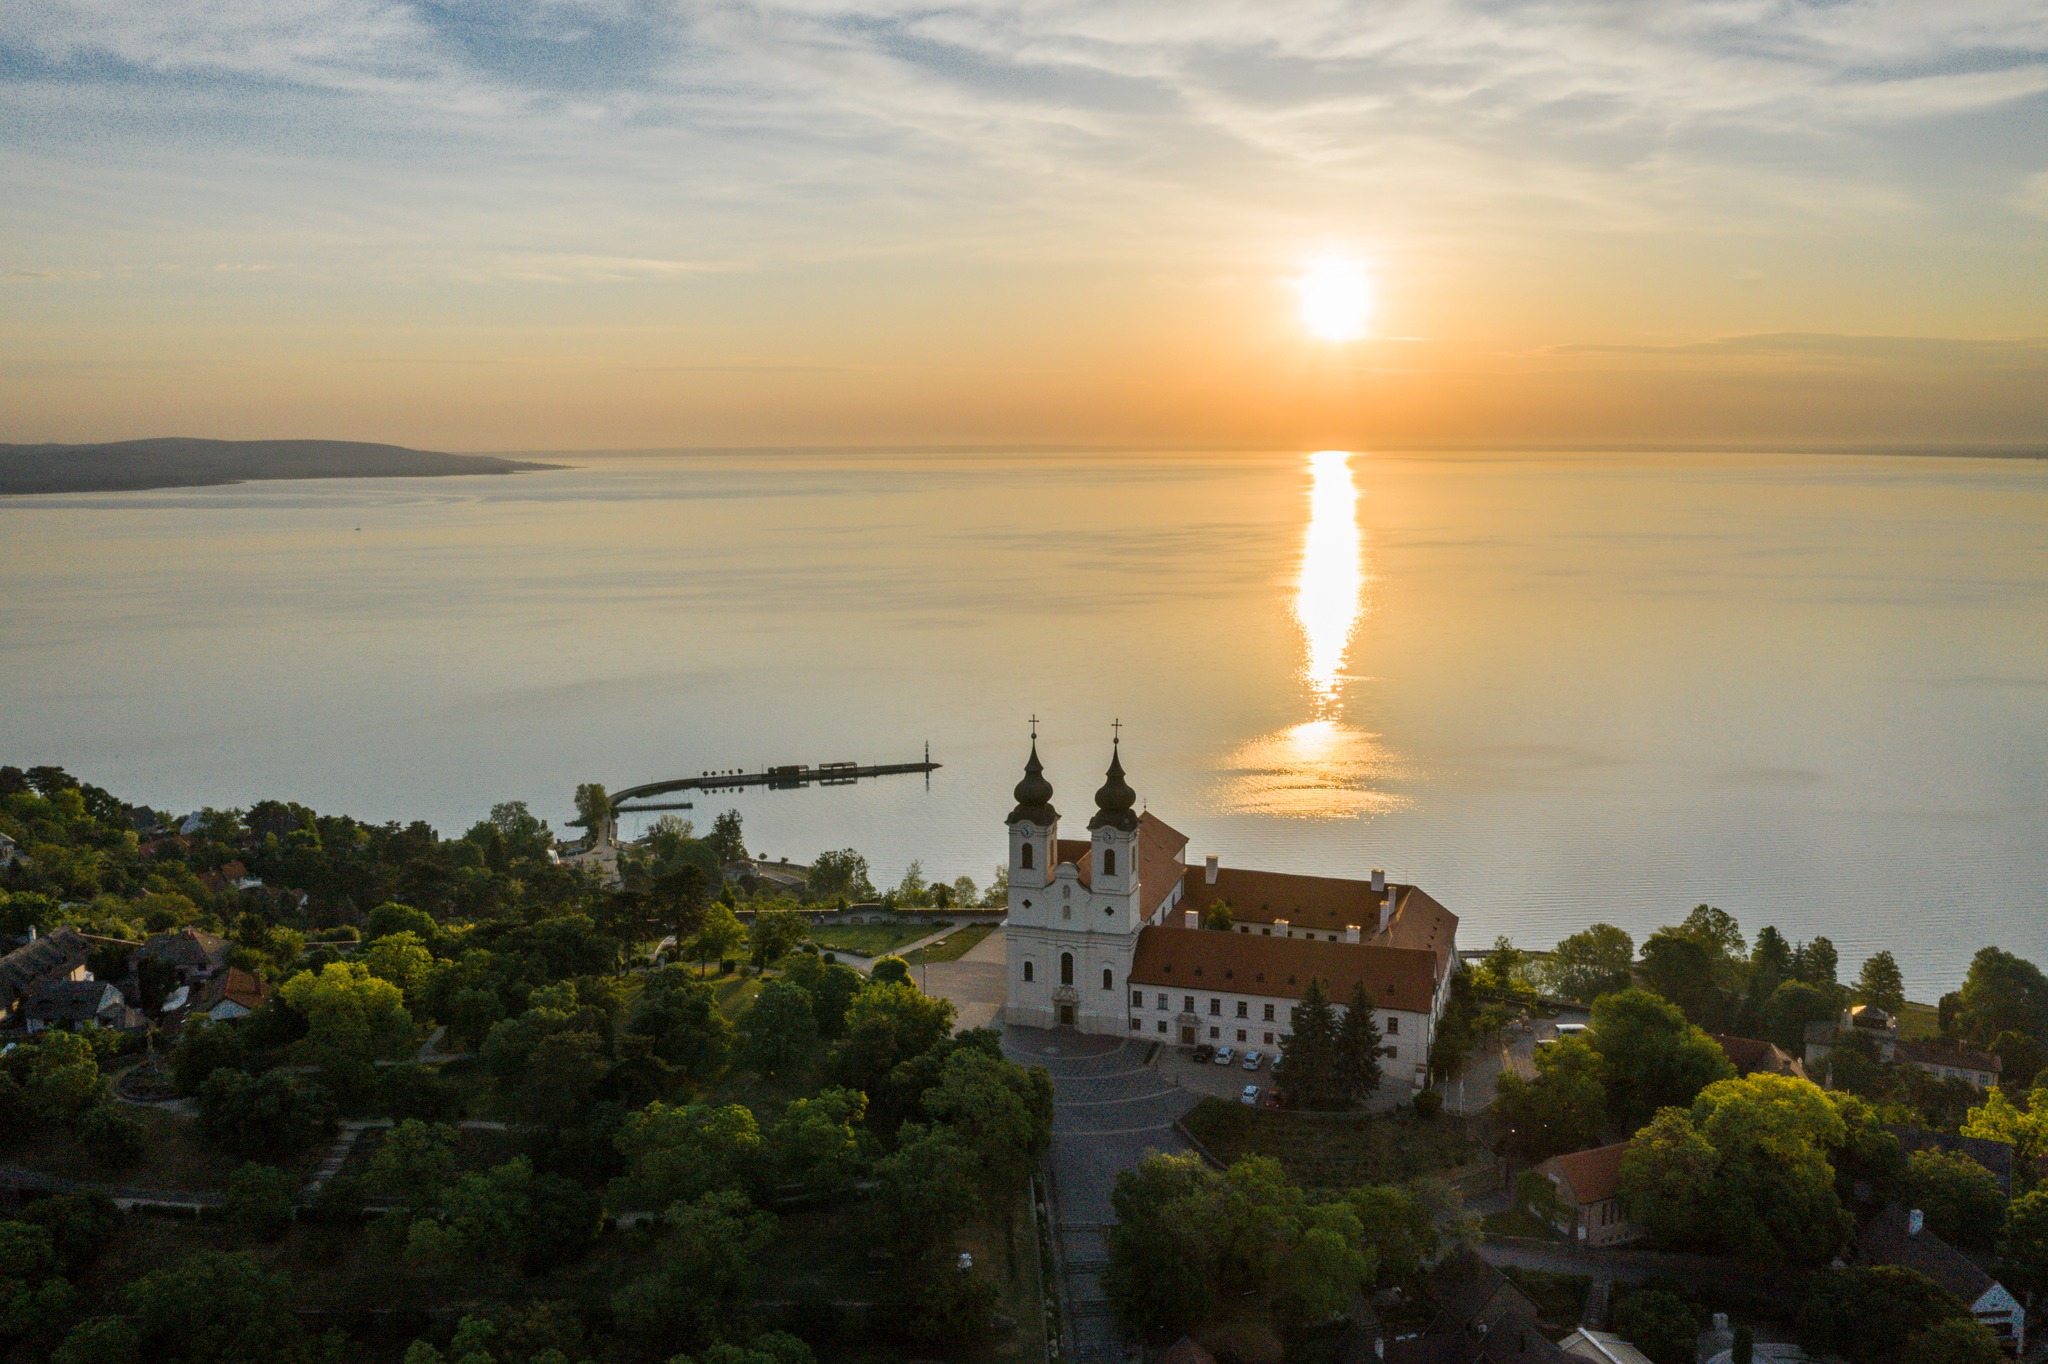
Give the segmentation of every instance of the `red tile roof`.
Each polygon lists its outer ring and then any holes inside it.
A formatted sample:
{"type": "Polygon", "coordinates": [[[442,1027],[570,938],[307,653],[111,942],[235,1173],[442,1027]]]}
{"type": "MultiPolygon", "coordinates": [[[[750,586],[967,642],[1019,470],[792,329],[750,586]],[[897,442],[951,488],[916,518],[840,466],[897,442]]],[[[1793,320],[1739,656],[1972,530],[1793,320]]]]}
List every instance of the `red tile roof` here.
{"type": "Polygon", "coordinates": [[[1218,900],[1228,901],[1234,921],[1271,924],[1285,918],[1291,928],[1340,933],[1355,924],[1365,939],[1383,946],[1432,951],[1439,957],[1439,973],[1450,969],[1458,918],[1418,887],[1390,882],[1388,887],[1396,896],[1396,909],[1386,934],[1378,932],[1384,892],[1374,892],[1369,881],[1219,866],[1215,883],[1208,882],[1205,867],[1191,867],[1183,876],[1185,906],[1205,913],[1218,900]]]}
{"type": "Polygon", "coordinates": [[[1431,1012],[1436,980],[1436,959],[1429,952],[1400,948],[1157,926],[1140,930],[1130,974],[1132,984],[1299,999],[1312,978],[1322,980],[1333,1001],[1341,1006],[1357,984],[1364,984],[1369,998],[1380,1008],[1424,1014],[1431,1012]]]}
{"type": "Polygon", "coordinates": [[[1596,1203],[1619,1195],[1621,1163],[1631,1143],[1623,1142],[1554,1157],[1536,1167],[1540,1172],[1560,1176],[1580,1204],[1596,1203]]]}
{"type": "MultiPolygon", "coordinates": [[[[1182,874],[1182,860],[1188,839],[1156,816],[1146,812],[1140,819],[1137,834],[1137,853],[1140,895],[1140,917],[1150,917],[1172,891],[1182,874]]],[[[1091,886],[1093,866],[1092,841],[1084,839],[1058,839],[1055,851],[1055,865],[1072,863],[1083,886],[1091,886]]]]}

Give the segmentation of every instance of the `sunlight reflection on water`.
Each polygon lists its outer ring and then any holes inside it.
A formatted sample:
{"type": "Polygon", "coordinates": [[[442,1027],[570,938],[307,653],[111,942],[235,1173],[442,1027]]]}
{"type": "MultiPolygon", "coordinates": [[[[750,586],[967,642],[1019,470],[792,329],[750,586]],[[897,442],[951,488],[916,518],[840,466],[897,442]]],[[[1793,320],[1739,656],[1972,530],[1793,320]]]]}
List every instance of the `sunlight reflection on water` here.
{"type": "Polygon", "coordinates": [[[1224,807],[1237,812],[1310,819],[1370,816],[1404,808],[1412,801],[1384,786],[1401,774],[1401,760],[1379,738],[1343,722],[1345,669],[1352,643],[1369,610],[1367,594],[1371,580],[1357,517],[1358,494],[1347,451],[1325,450],[1309,455],[1309,512],[1293,610],[1302,634],[1303,660],[1300,675],[1308,687],[1311,719],[1244,744],[1230,756],[1225,782],[1224,807]]]}

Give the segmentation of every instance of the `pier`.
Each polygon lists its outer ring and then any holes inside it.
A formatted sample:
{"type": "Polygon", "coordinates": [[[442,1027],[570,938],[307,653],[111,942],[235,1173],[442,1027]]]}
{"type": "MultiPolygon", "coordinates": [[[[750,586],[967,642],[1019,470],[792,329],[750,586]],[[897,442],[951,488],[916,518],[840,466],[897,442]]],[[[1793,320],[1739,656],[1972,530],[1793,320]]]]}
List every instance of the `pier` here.
{"type": "Polygon", "coordinates": [[[685,792],[718,792],[760,787],[776,790],[798,789],[814,785],[826,786],[851,785],[862,779],[919,773],[928,774],[942,766],[930,759],[928,743],[923,761],[863,765],[852,761],[772,765],[757,771],[718,771],[624,788],[610,795],[614,814],[656,810],[693,808],[687,803],[644,804],[627,807],[625,802],[685,792]]]}

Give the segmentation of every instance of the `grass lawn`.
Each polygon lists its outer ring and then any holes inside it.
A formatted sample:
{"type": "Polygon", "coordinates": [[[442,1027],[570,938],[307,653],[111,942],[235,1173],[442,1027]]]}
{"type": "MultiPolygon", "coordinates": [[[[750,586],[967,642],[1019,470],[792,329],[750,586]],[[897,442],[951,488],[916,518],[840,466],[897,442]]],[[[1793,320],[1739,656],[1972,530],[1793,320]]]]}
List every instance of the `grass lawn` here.
{"type": "Polygon", "coordinates": [[[938,929],[926,924],[883,923],[843,925],[813,928],[809,936],[822,949],[853,954],[870,958],[886,954],[905,944],[930,935],[938,929]]]}
{"type": "Polygon", "coordinates": [[[984,940],[999,927],[995,924],[975,924],[955,931],[936,943],[908,954],[905,958],[907,964],[914,965],[956,961],[984,940]]]}
{"type": "Polygon", "coordinates": [[[1485,1215],[1480,1221],[1487,1234],[1545,1240],[1561,1239],[1554,1228],[1523,1208],[1513,1208],[1485,1215]]]}
{"type": "Polygon", "coordinates": [[[718,1009],[729,1019],[735,1018],[749,1006],[762,987],[763,981],[757,977],[744,977],[737,974],[711,980],[718,1009]]]}
{"type": "Polygon", "coordinates": [[[1470,1163],[1480,1153],[1463,1120],[1445,1113],[1430,1121],[1395,1115],[1356,1119],[1304,1113],[1259,1111],[1217,1098],[1205,1098],[1184,1120],[1186,1127],[1214,1155],[1228,1164],[1245,1155],[1258,1154],[1278,1159],[1292,1179],[1307,1189],[1341,1190],[1367,1184],[1403,1183],[1470,1163]]]}

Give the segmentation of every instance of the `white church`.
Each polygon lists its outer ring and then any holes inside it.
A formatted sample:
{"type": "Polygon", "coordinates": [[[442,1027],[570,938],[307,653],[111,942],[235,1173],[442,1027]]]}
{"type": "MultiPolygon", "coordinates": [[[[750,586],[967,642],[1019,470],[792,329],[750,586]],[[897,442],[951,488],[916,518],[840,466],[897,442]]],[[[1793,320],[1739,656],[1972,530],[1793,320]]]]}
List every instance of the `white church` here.
{"type": "Polygon", "coordinates": [[[1116,747],[1084,840],[1059,838],[1059,815],[1035,747],[1036,735],[1009,817],[1006,1021],[1023,1025],[1191,1044],[1284,1051],[1293,1008],[1313,978],[1320,980],[1340,1012],[1357,984],[1364,984],[1386,1044],[1386,1083],[1424,1087],[1430,1046],[1457,966],[1456,917],[1417,887],[1392,883],[1378,870],[1366,881],[1227,868],[1213,855],[1193,869],[1186,864],[1187,838],[1149,812],[1140,814],[1116,747]],[[1228,930],[1200,926],[1218,906],[1228,906],[1228,930]]]}

